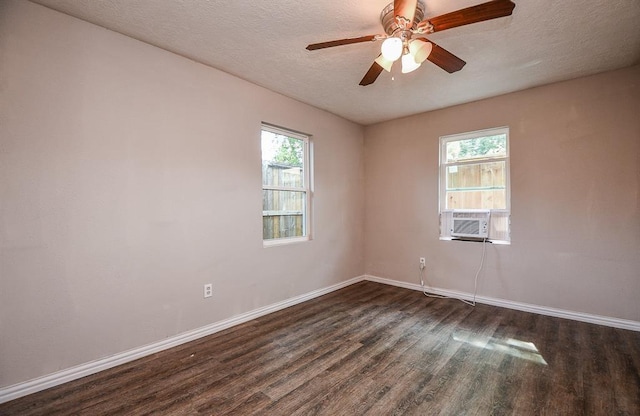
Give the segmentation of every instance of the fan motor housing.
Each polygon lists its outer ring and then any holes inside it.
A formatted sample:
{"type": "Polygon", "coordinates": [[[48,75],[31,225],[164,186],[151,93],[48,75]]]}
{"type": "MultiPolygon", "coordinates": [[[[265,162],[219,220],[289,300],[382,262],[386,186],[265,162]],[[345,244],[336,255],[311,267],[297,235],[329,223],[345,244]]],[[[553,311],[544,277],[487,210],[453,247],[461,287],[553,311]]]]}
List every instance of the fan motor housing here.
{"type": "MultiPolygon", "coordinates": [[[[382,11],[380,15],[380,20],[386,34],[390,36],[399,30],[403,30],[399,26],[394,16],[394,3],[390,2],[382,11]]],[[[418,1],[414,17],[411,28],[415,27],[418,23],[422,21],[424,17],[425,7],[423,1],[418,1]]]]}

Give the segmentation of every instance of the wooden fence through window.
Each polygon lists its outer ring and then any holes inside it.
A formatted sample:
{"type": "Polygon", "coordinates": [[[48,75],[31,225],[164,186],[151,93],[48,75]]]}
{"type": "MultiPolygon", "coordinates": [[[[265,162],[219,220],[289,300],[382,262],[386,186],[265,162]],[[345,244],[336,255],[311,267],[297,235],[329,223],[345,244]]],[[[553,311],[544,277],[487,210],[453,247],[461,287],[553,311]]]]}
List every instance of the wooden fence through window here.
{"type": "MultiPolygon", "coordinates": [[[[304,216],[306,196],[304,191],[263,190],[263,240],[287,237],[297,237],[305,235],[304,216]]],[[[263,163],[263,183],[274,186],[303,188],[303,168],[273,163],[263,163]]]]}

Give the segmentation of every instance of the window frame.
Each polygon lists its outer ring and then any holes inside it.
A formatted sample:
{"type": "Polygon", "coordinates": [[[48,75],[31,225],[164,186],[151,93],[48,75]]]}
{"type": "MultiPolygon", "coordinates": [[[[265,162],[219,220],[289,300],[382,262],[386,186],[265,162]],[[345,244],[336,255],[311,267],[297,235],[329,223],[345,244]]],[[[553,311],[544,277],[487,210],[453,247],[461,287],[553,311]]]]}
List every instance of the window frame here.
{"type": "MultiPolygon", "coordinates": [[[[300,192],[304,194],[303,223],[303,235],[292,237],[279,237],[271,239],[265,239],[263,234],[263,247],[269,247],[309,241],[312,239],[311,224],[312,177],[311,137],[311,135],[261,122],[260,139],[262,142],[262,132],[265,131],[278,135],[284,136],[302,141],[303,145],[303,162],[302,171],[303,187],[264,185],[264,179],[261,172],[262,192],[263,196],[265,190],[278,191],[300,192]]],[[[264,222],[265,211],[263,208],[261,216],[264,222]]],[[[261,148],[261,160],[262,158],[262,146],[261,148]]]]}
{"type": "Polygon", "coordinates": [[[510,244],[511,240],[511,197],[510,174],[510,132],[508,126],[498,127],[456,134],[440,136],[439,141],[439,199],[438,206],[440,222],[440,240],[459,240],[443,230],[443,214],[453,216],[453,212],[460,211],[470,212],[477,211],[488,210],[491,214],[496,213],[506,217],[507,228],[506,233],[506,239],[497,239],[490,236],[486,240],[498,244],[510,244]],[[478,208],[459,210],[446,207],[447,199],[446,197],[447,193],[446,183],[447,179],[447,168],[453,166],[461,166],[487,163],[490,162],[505,162],[505,208],[493,209],[478,208]],[[446,147],[448,143],[453,142],[490,136],[500,135],[502,134],[506,135],[505,156],[491,156],[479,158],[472,158],[467,160],[451,162],[447,162],[447,158],[446,147]]]}

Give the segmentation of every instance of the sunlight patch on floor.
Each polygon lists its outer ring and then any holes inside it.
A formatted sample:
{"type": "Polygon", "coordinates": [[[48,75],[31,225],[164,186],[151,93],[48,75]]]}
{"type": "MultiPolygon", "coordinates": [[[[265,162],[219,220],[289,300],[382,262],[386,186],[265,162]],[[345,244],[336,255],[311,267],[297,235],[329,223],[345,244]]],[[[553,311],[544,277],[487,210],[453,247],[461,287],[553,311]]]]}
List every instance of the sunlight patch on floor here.
{"type": "Polygon", "coordinates": [[[509,338],[505,339],[499,339],[492,337],[484,337],[462,331],[452,335],[455,341],[463,342],[474,347],[496,351],[518,358],[534,362],[541,365],[548,365],[536,347],[534,343],[509,338]]]}

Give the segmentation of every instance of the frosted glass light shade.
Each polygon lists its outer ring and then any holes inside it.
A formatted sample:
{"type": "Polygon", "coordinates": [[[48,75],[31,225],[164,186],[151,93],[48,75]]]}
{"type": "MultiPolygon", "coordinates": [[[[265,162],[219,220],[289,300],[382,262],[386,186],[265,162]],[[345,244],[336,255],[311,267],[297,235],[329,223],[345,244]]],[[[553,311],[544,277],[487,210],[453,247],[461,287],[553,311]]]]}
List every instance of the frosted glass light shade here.
{"type": "Polygon", "coordinates": [[[388,60],[382,55],[381,55],[374,61],[378,64],[384,69],[388,72],[390,72],[393,64],[393,61],[388,60]]]}
{"type": "Polygon", "coordinates": [[[402,73],[408,73],[413,71],[418,68],[421,64],[415,61],[413,56],[409,53],[402,55],[402,73]]]}
{"type": "Polygon", "coordinates": [[[393,62],[397,60],[401,57],[403,51],[403,47],[402,40],[396,37],[390,37],[383,42],[381,46],[381,52],[385,59],[389,61],[393,62]]]}
{"type": "Polygon", "coordinates": [[[416,63],[420,64],[426,60],[430,54],[433,48],[432,44],[424,39],[421,38],[412,40],[409,44],[409,49],[410,53],[413,57],[416,63]]]}

